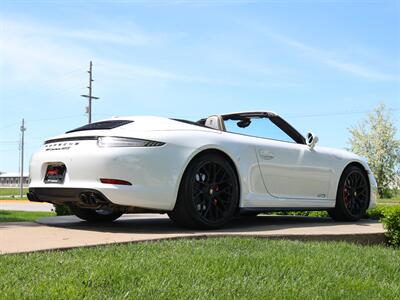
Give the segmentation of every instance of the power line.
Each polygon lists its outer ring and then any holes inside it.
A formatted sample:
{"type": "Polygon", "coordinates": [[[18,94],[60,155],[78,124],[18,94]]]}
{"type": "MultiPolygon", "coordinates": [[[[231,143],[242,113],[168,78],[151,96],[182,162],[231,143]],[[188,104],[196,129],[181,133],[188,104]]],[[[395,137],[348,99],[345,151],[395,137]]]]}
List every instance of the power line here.
{"type": "MultiPolygon", "coordinates": [[[[0,152],[11,152],[15,153],[16,149],[0,149],[0,152]]],[[[39,143],[37,147],[24,147],[24,150],[38,150],[38,149],[40,145],[39,146],[39,143]]]]}
{"type": "MultiPolygon", "coordinates": [[[[323,112],[304,114],[298,114],[294,113],[282,114],[282,116],[289,118],[293,118],[314,117],[320,117],[325,116],[330,117],[328,116],[346,115],[361,114],[370,113],[374,111],[372,110],[364,110],[362,111],[353,111],[331,112],[323,112]]],[[[71,115],[67,116],[62,116],[49,118],[35,119],[28,120],[28,122],[36,122],[51,121],[65,119],[73,118],[82,117],[82,115],[71,115]]],[[[20,123],[12,123],[5,126],[1,127],[0,128],[0,129],[4,129],[18,125],[20,123]]],[[[388,110],[391,112],[398,111],[400,110],[400,108],[389,108],[388,110]]],[[[19,141],[0,141],[0,143],[10,143],[17,142],[19,141]]],[[[91,115],[100,116],[106,116],[109,114],[93,114],[91,115]]]]}
{"type": "Polygon", "coordinates": [[[82,117],[82,115],[72,115],[68,116],[62,116],[58,117],[50,118],[37,119],[29,120],[29,122],[34,122],[51,121],[55,120],[66,119],[73,118],[82,117]]]}
{"type": "MultiPolygon", "coordinates": [[[[65,119],[82,117],[83,115],[81,114],[80,115],[76,115],[62,116],[49,118],[35,119],[31,119],[27,121],[29,122],[36,122],[49,121],[65,119]]],[[[20,123],[12,123],[3,127],[0,127],[0,129],[3,129],[15,126],[16,126],[20,123]]],[[[93,114],[91,115],[100,116],[106,116],[109,114],[93,114]]]]}
{"type": "MultiPolygon", "coordinates": [[[[51,76],[52,80],[45,80],[41,79],[38,83],[34,85],[34,87],[36,91],[40,89],[45,88],[45,94],[49,94],[53,95],[55,90],[57,92],[69,89],[71,88],[69,87],[63,88],[61,89],[57,86],[54,85],[59,83],[67,81],[67,80],[72,78],[76,78],[76,75],[80,74],[82,71],[77,69],[70,72],[65,72],[64,71],[62,75],[53,75],[51,76]]],[[[7,87],[7,91],[14,94],[21,91],[18,87],[13,88],[7,87]]],[[[36,92],[30,91],[29,94],[35,93],[36,95],[40,94],[43,95],[43,92],[36,92]]],[[[77,82],[72,85],[77,85],[77,82]]]]}
{"type": "MultiPolygon", "coordinates": [[[[373,112],[373,110],[365,110],[361,111],[352,111],[332,112],[322,112],[318,113],[300,114],[284,114],[285,117],[295,118],[312,117],[317,117],[328,116],[326,117],[332,116],[345,115],[364,114],[373,112]]],[[[391,112],[400,110],[400,108],[389,108],[388,110],[391,112]]]]}
{"type": "Polygon", "coordinates": [[[0,129],[4,129],[15,126],[19,124],[19,122],[15,122],[17,123],[14,123],[7,125],[3,127],[0,127],[0,129]]]}
{"type": "MultiPolygon", "coordinates": [[[[29,95],[39,97],[43,100],[47,99],[51,99],[56,104],[58,100],[53,96],[58,95],[56,96],[71,94],[71,95],[76,94],[77,88],[82,85],[78,82],[72,83],[62,88],[55,86],[56,83],[60,82],[60,80],[54,82],[54,84],[50,86],[50,84],[44,84],[44,86],[48,85],[45,90],[39,90],[41,85],[35,85],[35,90],[29,90],[29,95]]],[[[19,97],[18,93],[11,90],[11,93],[7,88],[7,93],[12,97],[19,97]]],[[[3,127],[0,127],[0,129],[8,128],[14,126],[18,126],[19,122],[18,122],[7,125],[3,127]]],[[[30,88],[26,86],[25,91],[30,88]]],[[[65,79],[65,76],[60,77],[65,79]]],[[[4,124],[0,124],[0,126],[4,124]]]]}

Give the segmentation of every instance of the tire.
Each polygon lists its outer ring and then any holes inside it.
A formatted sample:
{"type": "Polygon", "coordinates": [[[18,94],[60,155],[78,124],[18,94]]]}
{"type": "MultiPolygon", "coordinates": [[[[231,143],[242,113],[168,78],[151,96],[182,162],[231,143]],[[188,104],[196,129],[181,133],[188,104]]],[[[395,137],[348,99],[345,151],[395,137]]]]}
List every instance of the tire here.
{"type": "Polygon", "coordinates": [[[119,218],[123,213],[110,210],[111,211],[105,210],[97,210],[80,208],[75,206],[71,206],[70,208],[73,213],[79,218],[92,223],[103,222],[111,222],[119,218]]]}
{"type": "Polygon", "coordinates": [[[239,217],[244,218],[253,218],[257,217],[260,213],[261,212],[244,212],[240,213],[239,217]]]}
{"type": "Polygon", "coordinates": [[[180,186],[176,204],[174,210],[168,213],[171,220],[180,226],[196,229],[214,229],[222,227],[232,219],[238,206],[239,198],[239,188],[238,179],[235,170],[227,160],[220,154],[205,154],[194,158],[185,171],[180,186]]]}
{"type": "Polygon", "coordinates": [[[336,221],[356,221],[362,218],[366,213],[370,199],[370,194],[368,178],[364,170],[356,166],[349,166],[344,171],[339,182],[337,193],[336,204],[335,209],[328,210],[328,214],[336,221]]]}

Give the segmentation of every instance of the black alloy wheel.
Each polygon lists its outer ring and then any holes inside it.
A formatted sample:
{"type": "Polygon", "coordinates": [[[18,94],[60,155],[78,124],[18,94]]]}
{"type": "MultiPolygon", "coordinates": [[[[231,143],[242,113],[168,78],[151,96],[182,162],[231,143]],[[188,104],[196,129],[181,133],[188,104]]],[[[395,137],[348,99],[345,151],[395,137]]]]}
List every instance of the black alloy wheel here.
{"type": "Polygon", "coordinates": [[[209,162],[205,161],[199,168],[192,180],[192,201],[199,215],[206,220],[212,222],[216,222],[223,218],[229,211],[230,205],[233,201],[232,196],[234,192],[233,187],[236,184],[230,173],[220,164],[216,162],[209,162]]]}
{"type": "Polygon", "coordinates": [[[364,216],[369,205],[370,197],[369,185],[365,171],[356,166],[350,166],[344,171],[340,180],[337,194],[336,207],[328,213],[335,219],[341,221],[353,221],[358,220],[364,216]]]}
{"type": "Polygon", "coordinates": [[[172,220],[179,225],[192,228],[196,228],[211,229],[220,227],[227,223],[233,217],[238,205],[239,197],[239,192],[237,176],[233,168],[230,164],[223,156],[216,154],[206,154],[194,159],[186,170],[182,180],[176,205],[173,211],[169,215],[172,220]]]}

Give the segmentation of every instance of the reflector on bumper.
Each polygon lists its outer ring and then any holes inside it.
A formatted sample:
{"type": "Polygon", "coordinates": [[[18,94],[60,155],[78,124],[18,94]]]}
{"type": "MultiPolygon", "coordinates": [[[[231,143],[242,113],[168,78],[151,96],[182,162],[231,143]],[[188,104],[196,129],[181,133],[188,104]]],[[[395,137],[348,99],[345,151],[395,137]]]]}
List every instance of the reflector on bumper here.
{"type": "Polygon", "coordinates": [[[104,184],[108,184],[125,185],[133,185],[130,182],[122,180],[117,179],[101,178],[100,177],[100,181],[104,184]]]}

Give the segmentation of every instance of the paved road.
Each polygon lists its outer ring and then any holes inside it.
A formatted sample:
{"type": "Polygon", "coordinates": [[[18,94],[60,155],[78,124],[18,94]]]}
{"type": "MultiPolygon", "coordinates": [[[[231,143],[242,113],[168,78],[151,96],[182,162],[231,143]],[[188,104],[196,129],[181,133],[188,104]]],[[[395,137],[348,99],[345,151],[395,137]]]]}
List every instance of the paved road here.
{"type": "Polygon", "coordinates": [[[0,254],[9,253],[28,252],[41,250],[60,249],[117,243],[178,238],[221,236],[252,236],[270,238],[281,238],[307,240],[341,240],[364,243],[382,243],[384,239],[384,231],[382,225],[376,221],[366,220],[354,223],[337,223],[328,218],[319,218],[286,216],[259,216],[255,218],[244,218],[236,220],[223,229],[212,231],[196,231],[179,228],[172,223],[166,215],[154,214],[139,214],[135,215],[125,215],[113,223],[105,224],[91,224],[84,222],[73,216],[44,218],[37,223],[28,222],[12,223],[0,223],[0,254]]]}
{"type": "Polygon", "coordinates": [[[38,203],[22,200],[0,200],[0,210],[8,210],[29,211],[39,211],[48,212],[52,211],[55,207],[51,204],[47,203],[38,203]]]}

